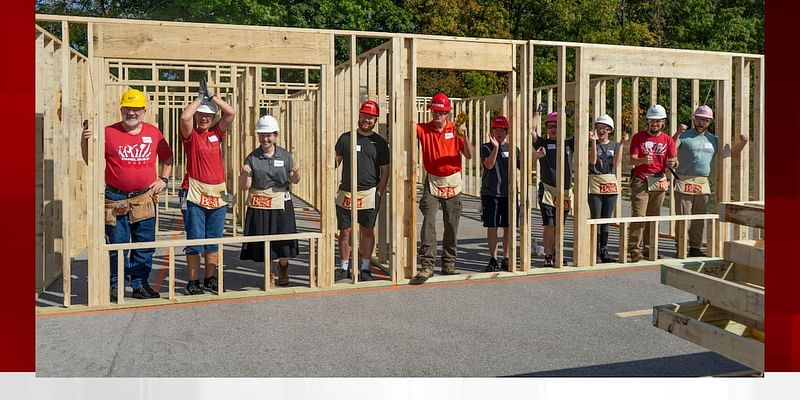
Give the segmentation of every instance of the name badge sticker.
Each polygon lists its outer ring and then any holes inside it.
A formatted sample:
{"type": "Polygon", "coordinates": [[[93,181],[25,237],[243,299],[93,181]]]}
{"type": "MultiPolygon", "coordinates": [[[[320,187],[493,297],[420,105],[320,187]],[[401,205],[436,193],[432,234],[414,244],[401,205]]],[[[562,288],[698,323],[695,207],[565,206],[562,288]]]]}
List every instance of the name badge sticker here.
{"type": "Polygon", "coordinates": [[[284,165],[284,161],[282,160],[274,160],[274,166],[277,167],[283,167],[284,165]]]}
{"type": "Polygon", "coordinates": [[[143,136],[142,138],[142,142],[144,143],[148,143],[148,144],[152,143],[152,138],[147,136],[143,136]]]}
{"type": "Polygon", "coordinates": [[[547,150],[555,150],[556,148],[556,144],[547,144],[547,150]]]}
{"type": "Polygon", "coordinates": [[[216,135],[212,135],[208,137],[209,142],[214,143],[219,141],[218,137],[216,135]]]}
{"type": "Polygon", "coordinates": [[[509,152],[507,151],[503,151],[501,154],[502,158],[508,158],[509,156],[509,152]]]}
{"type": "Polygon", "coordinates": [[[615,152],[614,150],[607,150],[606,153],[609,156],[614,156],[615,152]]]}
{"type": "Polygon", "coordinates": [[[709,150],[713,150],[713,145],[710,143],[706,142],[705,144],[704,142],[704,149],[709,150]]]}
{"type": "Polygon", "coordinates": [[[444,134],[444,138],[448,140],[454,138],[454,133],[452,132],[448,132],[444,134]]]}
{"type": "Polygon", "coordinates": [[[361,145],[356,145],[356,151],[359,152],[361,151],[361,145]]]}

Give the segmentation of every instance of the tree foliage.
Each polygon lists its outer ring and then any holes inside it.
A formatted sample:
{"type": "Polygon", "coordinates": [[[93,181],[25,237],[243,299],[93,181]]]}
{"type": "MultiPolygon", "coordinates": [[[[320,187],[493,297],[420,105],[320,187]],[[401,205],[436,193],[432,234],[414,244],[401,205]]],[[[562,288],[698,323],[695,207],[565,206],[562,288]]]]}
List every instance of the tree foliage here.
{"type": "MultiPolygon", "coordinates": [[[[764,53],[764,2],[755,0],[444,0],[174,0],[36,0],[37,13],[238,24],[398,32],[471,37],[528,39],[649,46],[755,53],[764,53]]],[[[418,92],[424,96],[443,90],[455,98],[506,92],[507,79],[503,73],[437,71],[420,71],[418,92]]],[[[555,81],[556,67],[552,52],[536,64],[534,75],[537,83],[551,83],[555,81]]],[[[337,49],[337,60],[345,59],[349,51],[344,47],[337,49]]],[[[366,49],[370,42],[359,43],[359,51],[366,49]]]]}

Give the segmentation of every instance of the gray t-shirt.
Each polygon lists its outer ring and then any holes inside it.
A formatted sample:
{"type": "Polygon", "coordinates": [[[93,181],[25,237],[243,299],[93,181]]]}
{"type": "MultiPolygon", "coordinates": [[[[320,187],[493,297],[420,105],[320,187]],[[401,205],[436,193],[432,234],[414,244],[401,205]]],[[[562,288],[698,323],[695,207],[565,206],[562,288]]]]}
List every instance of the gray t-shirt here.
{"type": "Polygon", "coordinates": [[[288,190],[289,184],[289,177],[293,161],[291,154],[282,147],[276,146],[275,151],[272,157],[267,156],[260,146],[246,156],[245,164],[249,165],[252,170],[252,188],[257,189],[265,189],[274,188],[275,190],[284,191],[288,190]]]}
{"type": "Polygon", "coordinates": [[[615,174],[615,169],[613,163],[614,156],[619,150],[619,143],[611,139],[608,144],[602,144],[598,141],[596,145],[597,155],[597,161],[594,165],[589,165],[589,174],[596,174],[600,175],[605,174],[615,174]]]}
{"type": "MultiPolygon", "coordinates": [[[[499,148],[494,167],[490,169],[483,168],[481,195],[483,196],[508,197],[508,175],[510,155],[508,149],[507,143],[503,143],[499,148]]],[[[494,147],[493,143],[489,142],[481,145],[480,150],[480,155],[482,161],[488,159],[494,147]]],[[[517,167],[519,170],[520,164],[520,152],[517,148],[517,167]]]]}

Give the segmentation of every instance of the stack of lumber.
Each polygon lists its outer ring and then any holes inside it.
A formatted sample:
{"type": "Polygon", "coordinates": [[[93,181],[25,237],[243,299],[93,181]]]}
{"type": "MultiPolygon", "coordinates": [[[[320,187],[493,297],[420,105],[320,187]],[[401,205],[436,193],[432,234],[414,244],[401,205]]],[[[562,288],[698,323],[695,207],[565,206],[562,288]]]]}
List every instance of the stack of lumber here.
{"type": "MultiPolygon", "coordinates": [[[[703,261],[681,260],[661,265],[661,283],[697,295],[698,301],[654,307],[653,325],[672,334],[711,350],[758,371],[764,371],[764,241],[742,239],[723,242],[723,259],[701,260],[703,261]]],[[[762,238],[764,226],[764,202],[720,203],[720,221],[749,227],[753,231],[750,237],[762,238]]]]}

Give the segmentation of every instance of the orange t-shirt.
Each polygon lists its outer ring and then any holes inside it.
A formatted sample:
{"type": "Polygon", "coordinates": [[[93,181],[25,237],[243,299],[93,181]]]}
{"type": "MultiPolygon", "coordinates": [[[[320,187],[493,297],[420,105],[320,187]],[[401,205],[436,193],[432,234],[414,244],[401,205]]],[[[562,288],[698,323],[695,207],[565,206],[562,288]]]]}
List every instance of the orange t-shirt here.
{"type": "Polygon", "coordinates": [[[454,124],[449,120],[445,127],[441,132],[437,131],[432,121],[430,122],[417,124],[417,138],[420,142],[422,146],[423,163],[426,171],[431,174],[438,176],[448,176],[461,171],[462,165],[460,152],[465,146],[465,142],[464,137],[456,134],[454,124]]]}

